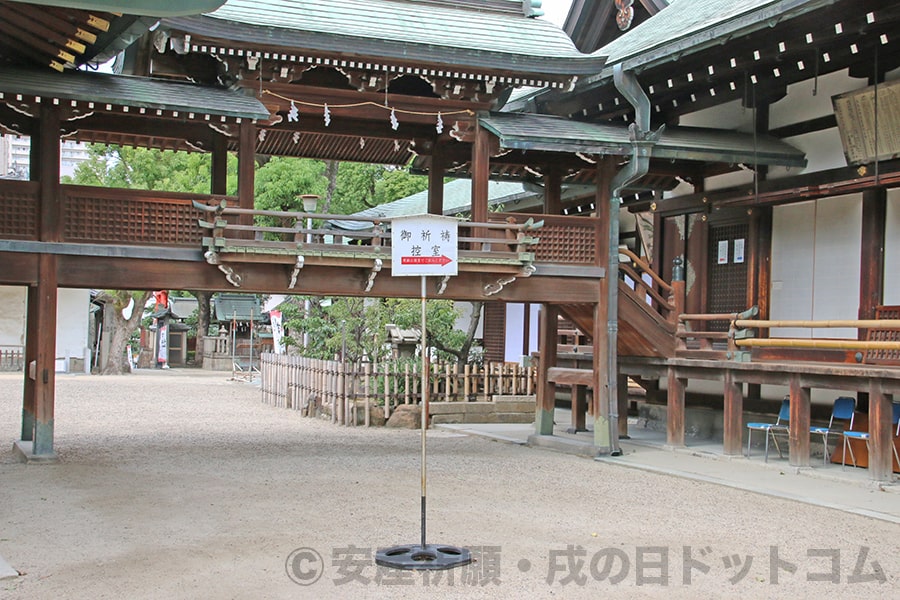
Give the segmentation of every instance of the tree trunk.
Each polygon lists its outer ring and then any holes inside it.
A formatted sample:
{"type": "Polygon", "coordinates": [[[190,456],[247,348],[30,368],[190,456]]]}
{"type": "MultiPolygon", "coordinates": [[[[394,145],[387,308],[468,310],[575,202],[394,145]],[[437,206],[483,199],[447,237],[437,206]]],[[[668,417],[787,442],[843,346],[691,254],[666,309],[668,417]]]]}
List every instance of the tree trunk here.
{"type": "Polygon", "coordinates": [[[331,204],[337,185],[337,180],[338,170],[340,163],[339,161],[330,160],[325,162],[325,176],[328,182],[325,200],[322,210],[323,213],[329,213],[331,209],[331,204]]]}
{"type": "Polygon", "coordinates": [[[131,335],[138,327],[142,318],[145,305],[152,292],[117,293],[114,295],[104,291],[97,297],[108,304],[107,310],[112,310],[112,330],[109,334],[110,340],[109,352],[104,358],[99,374],[106,375],[124,374],[130,372],[130,365],[126,356],[127,345],[131,335]],[[122,313],[123,308],[129,304],[125,299],[130,297],[135,302],[130,319],[125,319],[122,313]]]}
{"type": "Polygon", "coordinates": [[[208,337],[211,313],[211,304],[212,292],[190,292],[195,296],[198,302],[198,317],[196,343],[195,358],[195,365],[202,368],[203,364],[204,350],[204,338],[208,337]]]}

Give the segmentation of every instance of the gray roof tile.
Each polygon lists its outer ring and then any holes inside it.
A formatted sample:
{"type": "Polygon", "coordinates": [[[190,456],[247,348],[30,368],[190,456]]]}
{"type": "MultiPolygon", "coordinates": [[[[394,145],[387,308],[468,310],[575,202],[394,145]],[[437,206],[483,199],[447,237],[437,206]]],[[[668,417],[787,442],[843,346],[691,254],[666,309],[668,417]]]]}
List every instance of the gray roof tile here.
{"type": "Polygon", "coordinates": [[[475,67],[504,69],[515,73],[568,75],[595,73],[603,66],[603,56],[582,54],[563,31],[549,21],[525,17],[519,12],[475,10],[471,5],[452,6],[445,3],[405,0],[229,0],[223,7],[204,16],[164,19],[163,26],[173,29],[252,44],[334,52],[337,48],[345,53],[440,64],[458,68],[475,67]]]}
{"type": "Polygon", "coordinates": [[[0,92],[127,106],[137,108],[172,110],[180,112],[253,119],[267,119],[269,114],[264,105],[255,98],[242,93],[192,84],[139,77],[77,71],[59,73],[46,70],[34,70],[0,67],[0,92]]]}

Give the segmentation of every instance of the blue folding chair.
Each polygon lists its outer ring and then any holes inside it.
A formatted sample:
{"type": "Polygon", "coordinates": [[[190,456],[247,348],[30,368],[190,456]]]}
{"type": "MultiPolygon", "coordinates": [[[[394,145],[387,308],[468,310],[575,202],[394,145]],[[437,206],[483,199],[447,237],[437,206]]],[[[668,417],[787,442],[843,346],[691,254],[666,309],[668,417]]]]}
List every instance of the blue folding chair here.
{"type": "MultiPolygon", "coordinates": [[[[849,448],[853,466],[856,467],[856,462],[852,447],[850,444],[850,439],[860,440],[864,440],[868,451],[871,452],[870,443],[871,436],[869,432],[849,431],[844,431],[844,444],[842,456],[842,468],[845,466],[847,449],[849,448]]],[[[900,436],[900,403],[892,403],[892,424],[896,426],[895,437],[900,436]]],[[[896,460],[900,465],[900,457],[896,446],[892,441],[891,446],[896,460]]]]}
{"type": "Polygon", "coordinates": [[[852,430],[855,413],[856,400],[852,397],[838,397],[833,404],[831,416],[827,427],[814,426],[810,428],[810,433],[813,434],[821,435],[823,439],[823,463],[827,465],[828,459],[828,437],[833,434],[839,435],[845,431],[852,430]],[[835,421],[849,421],[849,427],[838,429],[835,428],[835,421]]]}
{"type": "Polygon", "coordinates": [[[747,424],[748,434],[747,457],[750,458],[750,450],[753,431],[763,431],[765,436],[765,455],[764,462],[767,462],[770,436],[775,445],[781,458],[784,458],[777,441],[775,433],[787,433],[790,416],[790,408],[789,395],[783,399],[777,419],[775,423],[766,423],[752,422],[747,424]]]}

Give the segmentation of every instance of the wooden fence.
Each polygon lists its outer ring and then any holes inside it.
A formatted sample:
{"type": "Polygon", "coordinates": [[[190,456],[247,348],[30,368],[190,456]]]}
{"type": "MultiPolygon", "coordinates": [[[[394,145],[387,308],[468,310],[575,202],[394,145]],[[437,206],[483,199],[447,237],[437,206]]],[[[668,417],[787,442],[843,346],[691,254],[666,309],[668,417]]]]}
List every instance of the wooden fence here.
{"type": "Polygon", "coordinates": [[[0,345],[0,371],[22,371],[24,368],[24,347],[16,345],[11,346],[7,345],[0,345]]]}
{"type": "MultiPolygon", "coordinates": [[[[399,404],[418,404],[421,400],[421,365],[417,363],[401,363],[394,361],[375,364],[369,363],[354,364],[337,361],[264,353],[260,359],[262,401],[269,405],[308,412],[311,405],[324,408],[331,416],[331,421],[345,425],[356,425],[358,420],[353,418],[363,406],[364,423],[369,426],[371,406],[381,406],[387,419],[399,404]]],[[[493,363],[483,366],[466,365],[461,371],[456,363],[431,364],[428,380],[430,402],[491,401],[495,395],[532,395],[536,387],[537,371],[535,367],[525,367],[512,363],[493,363]]]]}

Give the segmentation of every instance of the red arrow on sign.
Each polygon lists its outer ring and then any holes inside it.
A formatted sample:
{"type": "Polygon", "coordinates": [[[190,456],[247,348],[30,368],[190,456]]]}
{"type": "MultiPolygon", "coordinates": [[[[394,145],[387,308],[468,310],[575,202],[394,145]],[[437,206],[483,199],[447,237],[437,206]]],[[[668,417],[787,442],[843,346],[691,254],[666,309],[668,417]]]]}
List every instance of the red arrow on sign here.
{"type": "Polygon", "coordinates": [[[452,262],[452,259],[444,255],[439,256],[430,256],[426,257],[420,256],[405,256],[401,257],[401,265],[437,265],[444,266],[452,262]]]}

